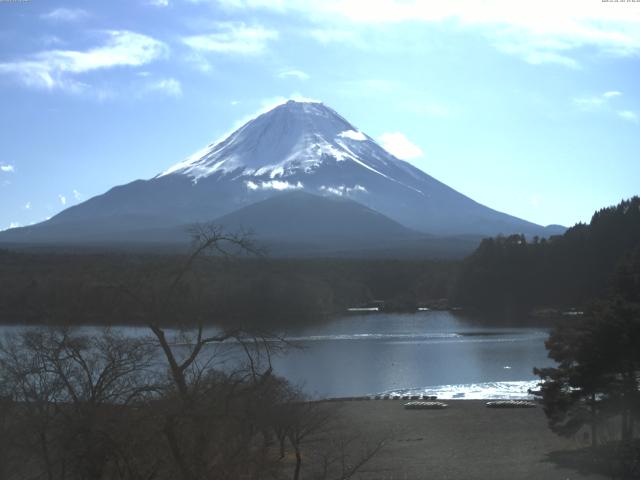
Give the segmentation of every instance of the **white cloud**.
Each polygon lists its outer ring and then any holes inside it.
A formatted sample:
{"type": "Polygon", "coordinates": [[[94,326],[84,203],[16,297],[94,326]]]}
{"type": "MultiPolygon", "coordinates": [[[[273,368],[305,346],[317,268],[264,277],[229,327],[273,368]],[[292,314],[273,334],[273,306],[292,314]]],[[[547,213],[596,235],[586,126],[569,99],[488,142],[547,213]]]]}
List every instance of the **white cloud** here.
{"type": "Polygon", "coordinates": [[[573,101],[574,105],[581,110],[585,110],[586,111],[598,109],[604,106],[607,102],[607,98],[603,96],[592,96],[590,97],[584,97],[574,98],[573,101]]]}
{"type": "Polygon", "coordinates": [[[159,7],[165,7],[169,6],[170,3],[169,0],[148,0],[148,5],[159,7]]]}
{"type": "Polygon", "coordinates": [[[77,200],[81,200],[83,196],[83,194],[78,191],[79,190],[73,189],[73,195],[76,201],[77,200]]]}
{"type": "Polygon", "coordinates": [[[639,119],[638,115],[635,112],[627,110],[623,110],[625,111],[618,111],[618,116],[623,119],[629,121],[636,123],[638,123],[639,119]]]}
{"type": "Polygon", "coordinates": [[[89,13],[81,9],[59,8],[53,10],[46,14],[40,15],[43,19],[56,22],[76,22],[84,19],[90,16],[89,13]]]}
{"type": "Polygon", "coordinates": [[[473,0],[453,0],[446,2],[431,2],[422,0],[336,0],[327,2],[327,9],[357,22],[370,23],[392,23],[412,21],[435,22],[453,20],[462,26],[487,26],[495,30],[502,30],[501,35],[517,44],[526,43],[541,52],[561,52],[587,45],[598,46],[612,53],[628,54],[630,49],[637,50],[640,46],[640,37],[637,28],[640,18],[640,10],[632,8],[621,8],[598,1],[566,0],[560,3],[554,0],[539,0],[535,2],[515,2],[511,0],[487,0],[480,2],[473,0]]]}
{"type": "Polygon", "coordinates": [[[322,24],[322,29],[309,32],[321,42],[341,41],[354,44],[358,25],[369,26],[406,23],[453,23],[456,28],[476,30],[487,38],[500,51],[517,56],[532,64],[552,63],[572,68],[580,67],[575,55],[582,48],[594,48],[603,54],[613,56],[627,56],[640,54],[640,10],[634,5],[618,5],[598,0],[565,0],[561,2],[554,0],[521,1],[505,0],[449,0],[441,3],[425,0],[297,0],[268,2],[264,0],[218,0],[228,8],[271,8],[278,11],[295,10],[322,24]],[[351,23],[345,27],[345,19],[351,23]]]}
{"type": "Polygon", "coordinates": [[[341,196],[345,193],[343,191],[337,188],[331,187],[327,187],[323,185],[320,188],[321,191],[323,191],[336,195],[341,196]]]}
{"type": "Polygon", "coordinates": [[[256,183],[252,181],[247,181],[246,185],[249,190],[267,190],[271,189],[280,191],[301,189],[305,186],[299,181],[295,184],[290,183],[286,181],[271,180],[264,182],[256,183]]]}
{"type": "Polygon", "coordinates": [[[59,194],[58,197],[60,202],[63,206],[66,205],[67,201],[66,197],[63,195],[59,194]]]}
{"type": "MultiPolygon", "coordinates": [[[[289,0],[215,0],[215,2],[224,8],[231,9],[265,8],[282,11],[287,10],[292,2],[289,0]]],[[[193,3],[203,3],[212,0],[187,0],[193,3]]]]}
{"type": "Polygon", "coordinates": [[[607,91],[600,95],[573,98],[573,102],[575,106],[582,110],[588,111],[600,109],[608,107],[611,99],[622,96],[622,93],[618,91],[607,91]]]}
{"type": "Polygon", "coordinates": [[[339,137],[346,138],[353,140],[360,141],[365,141],[366,139],[366,135],[359,131],[351,130],[347,130],[340,133],[339,132],[339,137]]]}
{"type": "Polygon", "coordinates": [[[211,62],[203,55],[193,50],[192,52],[184,56],[184,60],[189,64],[199,71],[204,73],[208,73],[213,72],[214,68],[211,62]]]}
{"type": "Polygon", "coordinates": [[[32,205],[30,201],[29,201],[24,205],[24,209],[29,210],[30,210],[32,205]]]}
{"type": "Polygon", "coordinates": [[[322,185],[319,189],[320,191],[330,193],[334,195],[342,196],[345,195],[349,196],[352,192],[359,192],[368,193],[366,188],[358,184],[357,184],[352,187],[348,187],[344,185],[334,186],[328,186],[322,185]]]}
{"type": "Polygon", "coordinates": [[[327,27],[314,29],[308,31],[309,35],[320,43],[325,45],[327,44],[336,43],[347,44],[359,48],[366,48],[366,43],[360,37],[356,31],[351,30],[327,27]]]}
{"type": "Polygon", "coordinates": [[[94,70],[125,66],[135,67],[150,63],[166,54],[167,48],[165,44],[148,36],[128,31],[107,31],[107,40],[104,45],[84,51],[66,50],[48,50],[33,55],[25,59],[12,62],[0,63],[0,73],[17,76],[26,86],[51,90],[58,88],[73,92],[78,92],[83,90],[88,86],[76,80],[73,76],[94,70]]]}
{"type": "Polygon", "coordinates": [[[8,225],[7,229],[17,228],[21,226],[21,223],[17,222],[10,222],[9,227],[8,225]]]}
{"type": "Polygon", "coordinates": [[[13,165],[9,164],[0,164],[0,171],[6,173],[11,173],[15,172],[15,168],[13,165]]]}
{"type": "Polygon", "coordinates": [[[566,55],[553,51],[546,50],[541,48],[534,43],[529,42],[525,39],[521,38],[517,40],[503,38],[498,41],[494,41],[494,45],[498,50],[521,58],[526,62],[533,65],[550,64],[555,64],[574,69],[580,68],[578,61],[566,55]]]}
{"type": "Polygon", "coordinates": [[[170,96],[178,97],[182,95],[182,89],[181,84],[178,80],[171,78],[165,78],[152,82],[147,85],[147,90],[153,92],[158,92],[163,93],[170,96]]]}
{"type": "Polygon", "coordinates": [[[622,96],[622,92],[616,91],[607,91],[600,95],[574,98],[573,103],[578,109],[587,112],[604,112],[610,114],[614,113],[620,118],[634,123],[638,123],[639,119],[638,115],[634,112],[630,110],[615,110],[612,105],[612,99],[622,96]]]}
{"type": "Polygon", "coordinates": [[[198,51],[231,54],[254,55],[262,53],[265,51],[269,42],[278,38],[278,32],[274,30],[270,30],[259,26],[248,26],[243,23],[225,22],[221,22],[216,25],[216,32],[205,34],[185,37],[182,39],[184,43],[193,49],[198,51]]]}
{"type": "Polygon", "coordinates": [[[294,69],[290,70],[287,70],[283,71],[278,74],[278,78],[284,79],[289,78],[295,78],[299,80],[307,80],[311,77],[308,74],[300,70],[294,69]]]}
{"type": "Polygon", "coordinates": [[[395,156],[400,159],[407,160],[422,157],[424,154],[420,147],[411,142],[402,132],[388,132],[382,134],[379,138],[383,148],[395,156]]]}

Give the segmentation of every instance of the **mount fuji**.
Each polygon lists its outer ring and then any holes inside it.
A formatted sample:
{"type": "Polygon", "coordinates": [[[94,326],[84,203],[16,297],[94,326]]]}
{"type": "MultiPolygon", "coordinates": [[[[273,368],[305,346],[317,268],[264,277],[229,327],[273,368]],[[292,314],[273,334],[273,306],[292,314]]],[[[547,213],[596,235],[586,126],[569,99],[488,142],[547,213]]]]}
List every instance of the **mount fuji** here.
{"type": "Polygon", "coordinates": [[[294,228],[286,218],[298,218],[298,227],[308,221],[306,232],[314,231],[317,238],[333,238],[332,248],[338,247],[338,239],[350,238],[344,248],[356,248],[360,237],[380,247],[390,245],[390,240],[465,236],[476,238],[489,235],[519,233],[544,236],[563,232],[562,227],[543,227],[492,209],[478,203],[435,179],[409,163],[395,157],[333,110],[320,102],[299,102],[290,100],[248,122],[218,143],[210,145],[148,180],[139,180],[117,187],[63,211],[45,222],[0,233],[0,243],[37,243],[88,244],[120,242],[177,242],[184,237],[184,226],[194,222],[215,221],[227,226],[253,228],[276,243],[279,239],[289,244],[312,239],[299,228],[294,228]],[[282,212],[285,204],[297,210],[283,217],[282,212]],[[340,210],[343,214],[339,222],[332,221],[340,210]]]}

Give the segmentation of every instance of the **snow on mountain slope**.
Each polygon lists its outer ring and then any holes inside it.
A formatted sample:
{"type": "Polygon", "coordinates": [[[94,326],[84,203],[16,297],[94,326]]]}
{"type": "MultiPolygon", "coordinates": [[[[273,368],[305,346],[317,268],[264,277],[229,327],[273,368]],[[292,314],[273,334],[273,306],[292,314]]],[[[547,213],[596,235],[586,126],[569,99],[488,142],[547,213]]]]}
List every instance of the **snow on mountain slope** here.
{"type": "Polygon", "coordinates": [[[370,138],[358,130],[336,112],[320,103],[310,102],[296,102],[291,100],[241,127],[220,143],[209,146],[158,175],[182,174],[190,177],[195,181],[218,172],[235,175],[276,178],[288,177],[298,173],[311,173],[320,167],[327,158],[332,158],[339,162],[351,161],[384,177],[389,178],[383,172],[395,159],[370,138]]]}
{"type": "Polygon", "coordinates": [[[168,177],[185,177],[195,184],[214,177],[217,184],[233,182],[245,186],[244,200],[236,196],[237,204],[242,205],[263,199],[267,191],[302,190],[317,194],[345,196],[364,204],[412,228],[431,233],[456,234],[460,233],[487,234],[519,232],[538,234],[539,226],[489,209],[458,193],[410,164],[395,157],[333,110],[320,102],[298,102],[290,100],[248,122],[219,143],[211,145],[159,174],[156,179],[168,177]]]}
{"type": "Polygon", "coordinates": [[[396,158],[333,110],[321,103],[288,101],[246,123],[220,142],[211,145],[148,180],[139,180],[113,188],[107,192],[65,210],[46,222],[15,232],[12,238],[22,237],[31,239],[46,238],[49,232],[56,231],[56,238],[63,239],[68,224],[71,235],[80,228],[99,236],[114,231],[124,237],[133,229],[141,230],[183,225],[190,222],[214,220],[249,205],[263,201],[283,191],[299,191],[324,196],[338,196],[355,201],[413,230],[439,235],[489,235],[519,233],[546,236],[543,227],[491,209],[476,202],[435,179],[412,165],[396,158]]]}

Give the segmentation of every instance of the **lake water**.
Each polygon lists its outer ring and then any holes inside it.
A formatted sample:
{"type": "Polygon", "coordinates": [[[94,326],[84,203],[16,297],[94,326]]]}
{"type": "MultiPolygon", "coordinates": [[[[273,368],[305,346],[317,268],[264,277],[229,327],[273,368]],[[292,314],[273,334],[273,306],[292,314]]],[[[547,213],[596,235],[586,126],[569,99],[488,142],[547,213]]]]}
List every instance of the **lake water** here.
{"type": "Polygon", "coordinates": [[[275,370],[290,380],[301,384],[306,392],[323,397],[387,393],[431,393],[443,398],[522,398],[527,396],[527,389],[536,387],[536,379],[532,371],[533,367],[551,366],[553,362],[548,358],[544,343],[548,335],[548,328],[491,326],[468,317],[448,312],[429,311],[410,314],[375,314],[345,317],[328,324],[292,334],[289,338],[302,345],[302,350],[292,352],[274,362],[275,370]]]}
{"type": "MultiPolygon", "coordinates": [[[[553,364],[547,357],[544,342],[548,335],[548,328],[524,326],[513,327],[491,326],[468,317],[448,312],[429,311],[410,314],[374,314],[346,316],[320,326],[287,332],[286,337],[298,347],[274,358],[273,365],[276,373],[301,386],[304,391],[315,397],[333,397],[391,393],[435,394],[440,398],[526,398],[528,388],[535,388],[537,381],[532,372],[533,367],[549,366],[553,364]]],[[[131,335],[147,334],[145,328],[119,327],[131,335]]],[[[12,331],[16,327],[0,327],[0,333],[12,331]]],[[[89,332],[95,327],[85,327],[89,332]]]]}

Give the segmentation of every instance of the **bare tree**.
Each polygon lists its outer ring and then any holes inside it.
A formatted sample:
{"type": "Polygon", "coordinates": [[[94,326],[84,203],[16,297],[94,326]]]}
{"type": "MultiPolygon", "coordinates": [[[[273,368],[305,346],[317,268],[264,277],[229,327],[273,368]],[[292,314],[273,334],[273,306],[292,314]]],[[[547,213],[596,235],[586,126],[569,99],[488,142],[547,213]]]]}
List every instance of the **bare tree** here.
{"type": "Polygon", "coordinates": [[[344,427],[345,418],[341,417],[339,407],[325,402],[300,401],[301,396],[299,392],[295,392],[298,398],[297,402],[286,405],[289,416],[286,426],[287,437],[294,451],[295,463],[292,476],[293,480],[300,480],[303,464],[303,458],[307,458],[309,477],[318,480],[345,480],[351,478],[385,446],[388,437],[372,439],[344,427]]]}
{"type": "Polygon", "coordinates": [[[0,401],[8,406],[0,414],[0,429],[20,431],[13,443],[15,448],[0,452],[0,474],[6,474],[6,456],[20,464],[16,472],[8,474],[9,479],[45,478],[49,480],[157,480],[252,479],[281,478],[286,472],[299,480],[303,468],[319,478],[350,478],[378,449],[363,448],[359,438],[338,436],[331,408],[308,400],[296,389],[272,373],[272,354],[288,346],[285,341],[263,331],[230,322],[231,327],[207,327],[216,312],[213,288],[216,269],[239,255],[260,253],[245,234],[230,235],[214,225],[198,225],[192,230],[194,245],[192,252],[172,265],[165,259],[155,265],[152,260],[141,262],[141,272],[130,282],[109,286],[110,292],[117,292],[113,311],[145,323],[151,335],[145,338],[125,337],[107,329],[95,337],[65,328],[29,330],[14,338],[0,342],[0,401]],[[286,458],[286,448],[293,449],[295,463],[286,458]]]}
{"type": "Polygon", "coordinates": [[[32,458],[38,461],[30,464],[35,474],[39,471],[50,480],[72,475],[78,478],[100,478],[111,459],[116,432],[123,430],[123,409],[144,397],[149,389],[148,367],[152,351],[144,341],[128,338],[106,331],[95,337],[77,334],[67,329],[28,330],[17,336],[6,338],[0,343],[0,369],[5,387],[10,390],[15,402],[20,434],[13,438],[20,448],[22,460],[32,458]]]}
{"type": "Polygon", "coordinates": [[[239,468],[256,460],[255,452],[250,453],[256,436],[266,430],[258,428],[260,422],[252,417],[252,399],[258,398],[272,376],[271,357],[273,350],[279,348],[279,341],[269,334],[237,325],[227,328],[206,328],[216,308],[211,303],[211,282],[202,281],[204,276],[210,279],[212,270],[241,255],[258,255],[262,253],[253,243],[247,233],[229,234],[215,224],[198,224],[190,230],[194,242],[191,253],[171,272],[156,272],[131,285],[120,285],[118,289],[138,306],[140,316],[154,337],[166,363],[169,381],[166,386],[164,409],[158,419],[179,476],[185,480],[194,480],[212,476],[233,478],[239,468]],[[215,355],[224,344],[236,362],[230,371],[214,371],[215,355]]]}
{"type": "Polygon", "coordinates": [[[389,438],[368,439],[361,433],[354,433],[346,434],[335,429],[316,452],[317,473],[313,476],[317,480],[345,480],[353,478],[362,468],[382,450],[389,438]]]}

